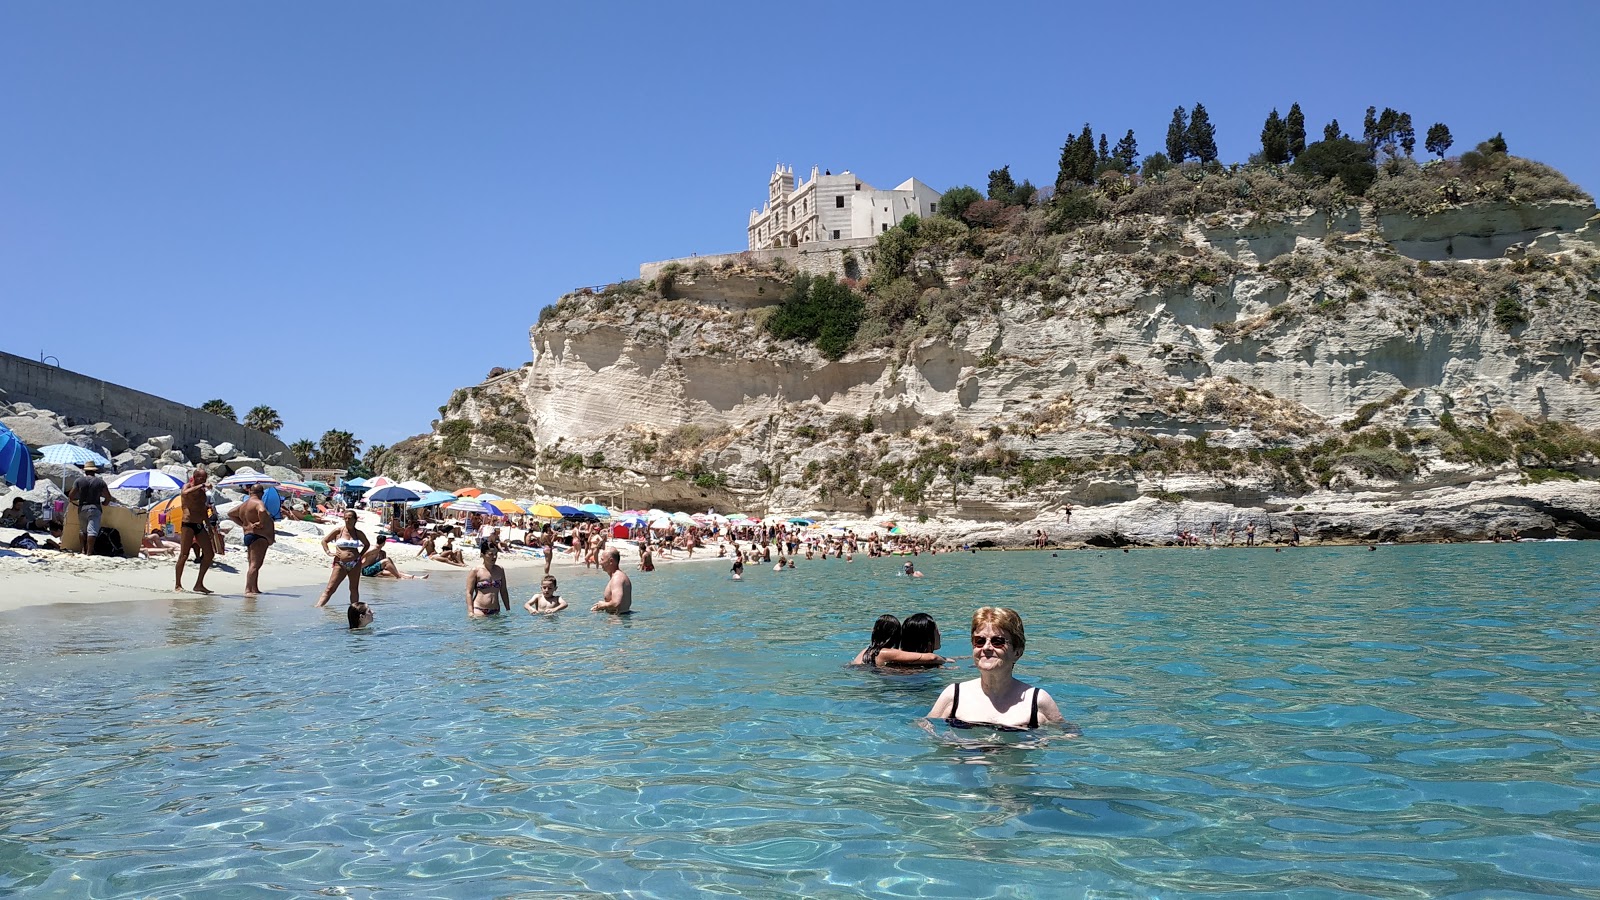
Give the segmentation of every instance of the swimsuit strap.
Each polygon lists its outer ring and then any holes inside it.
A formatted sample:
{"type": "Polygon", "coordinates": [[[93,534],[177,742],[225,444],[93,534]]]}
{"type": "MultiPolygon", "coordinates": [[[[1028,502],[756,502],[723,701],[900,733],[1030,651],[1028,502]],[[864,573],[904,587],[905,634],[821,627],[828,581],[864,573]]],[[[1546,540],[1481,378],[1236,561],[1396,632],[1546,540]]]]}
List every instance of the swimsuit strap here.
{"type": "Polygon", "coordinates": [[[1033,690],[1032,707],[1028,727],[1030,729],[1038,729],[1038,712],[1039,690],[1036,686],[1033,690]]]}
{"type": "Polygon", "coordinates": [[[953,691],[952,706],[949,715],[949,719],[957,719],[957,711],[959,704],[959,691],[960,683],[956,682],[953,686],[953,691]]]}

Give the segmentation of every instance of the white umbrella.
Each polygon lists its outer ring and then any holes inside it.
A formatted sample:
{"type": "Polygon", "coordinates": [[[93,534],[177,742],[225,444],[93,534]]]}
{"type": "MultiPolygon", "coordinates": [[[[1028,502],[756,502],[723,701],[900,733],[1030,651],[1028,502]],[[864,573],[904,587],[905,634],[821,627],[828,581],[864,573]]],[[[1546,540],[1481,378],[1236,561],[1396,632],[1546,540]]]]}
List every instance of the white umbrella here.
{"type": "Polygon", "coordinates": [[[423,482],[416,480],[407,480],[409,481],[400,482],[398,486],[411,490],[420,496],[424,496],[433,492],[433,488],[423,482]]]}
{"type": "Polygon", "coordinates": [[[672,522],[676,524],[689,525],[693,525],[697,524],[691,515],[681,512],[676,512],[670,517],[672,522]]]}
{"type": "Polygon", "coordinates": [[[260,484],[260,485],[273,486],[279,484],[279,480],[247,468],[239,472],[222,479],[214,485],[218,487],[237,488],[260,484]]]}
{"type": "Polygon", "coordinates": [[[120,474],[108,483],[108,488],[115,490],[142,490],[165,491],[181,490],[184,485],[182,481],[167,473],[157,470],[138,470],[120,474]]]}

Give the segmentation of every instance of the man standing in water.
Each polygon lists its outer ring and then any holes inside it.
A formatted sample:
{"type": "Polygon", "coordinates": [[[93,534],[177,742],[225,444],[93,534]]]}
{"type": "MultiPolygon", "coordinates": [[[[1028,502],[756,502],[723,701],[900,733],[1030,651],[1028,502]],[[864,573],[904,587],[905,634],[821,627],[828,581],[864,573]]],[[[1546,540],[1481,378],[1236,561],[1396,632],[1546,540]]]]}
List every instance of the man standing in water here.
{"type": "Polygon", "coordinates": [[[609,577],[602,599],[590,609],[619,615],[631,612],[631,580],[620,568],[620,551],[611,547],[600,554],[600,566],[609,577]]]}
{"type": "Polygon", "coordinates": [[[260,593],[258,579],[268,548],[275,539],[275,528],[273,520],[263,501],[265,486],[258,484],[249,486],[247,499],[229,513],[229,518],[241,527],[247,560],[247,569],[245,581],[245,596],[254,597],[260,593]]]}
{"type": "Polygon", "coordinates": [[[182,576],[191,547],[196,547],[201,555],[199,570],[193,590],[198,593],[209,594],[214,592],[204,586],[203,580],[212,563],[214,556],[214,548],[207,524],[208,473],[204,465],[195,467],[188,483],[181,489],[182,530],[175,572],[175,590],[183,591],[182,576]]]}

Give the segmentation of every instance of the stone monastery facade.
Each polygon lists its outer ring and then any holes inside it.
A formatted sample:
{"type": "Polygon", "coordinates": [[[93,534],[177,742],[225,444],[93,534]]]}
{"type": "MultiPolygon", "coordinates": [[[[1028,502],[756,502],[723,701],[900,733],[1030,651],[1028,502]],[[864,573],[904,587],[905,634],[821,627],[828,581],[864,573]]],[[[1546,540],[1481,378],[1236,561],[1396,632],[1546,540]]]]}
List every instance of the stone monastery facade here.
{"type": "Polygon", "coordinates": [[[812,168],[810,180],[796,186],[793,167],[779,164],[769,178],[769,198],[761,211],[751,210],[748,228],[749,250],[793,248],[809,243],[872,237],[888,230],[906,215],[932,215],[942,194],[912,177],[891,190],[878,190],[847,170],[837,175],[812,168]]]}

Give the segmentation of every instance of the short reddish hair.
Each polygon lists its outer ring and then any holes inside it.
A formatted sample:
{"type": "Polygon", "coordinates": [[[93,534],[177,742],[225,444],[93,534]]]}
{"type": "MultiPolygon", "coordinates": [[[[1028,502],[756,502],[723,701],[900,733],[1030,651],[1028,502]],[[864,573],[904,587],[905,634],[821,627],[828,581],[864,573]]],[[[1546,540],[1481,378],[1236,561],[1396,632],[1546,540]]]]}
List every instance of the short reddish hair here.
{"type": "Polygon", "coordinates": [[[1008,638],[1019,654],[1025,649],[1025,639],[1024,626],[1019,614],[1010,608],[986,606],[978,609],[973,615],[971,625],[971,633],[976,634],[980,627],[990,626],[998,630],[1008,638]]]}

